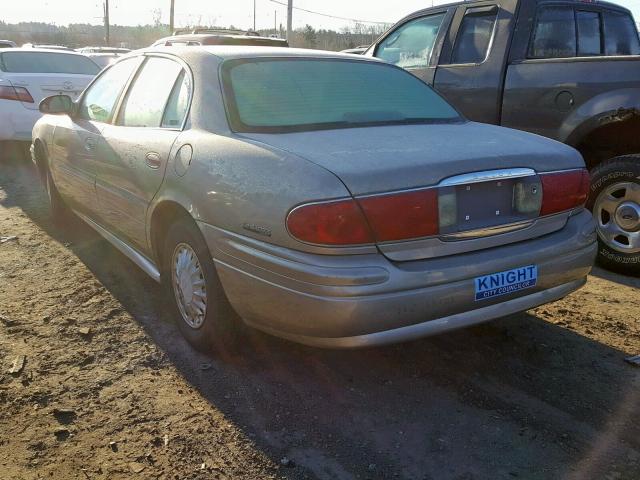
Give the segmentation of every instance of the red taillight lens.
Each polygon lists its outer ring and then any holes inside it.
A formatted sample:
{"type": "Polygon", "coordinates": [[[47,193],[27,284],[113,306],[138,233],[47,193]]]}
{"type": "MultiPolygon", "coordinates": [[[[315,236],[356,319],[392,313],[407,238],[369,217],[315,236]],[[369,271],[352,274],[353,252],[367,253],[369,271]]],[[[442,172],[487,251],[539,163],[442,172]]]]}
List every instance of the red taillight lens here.
{"type": "Polygon", "coordinates": [[[358,198],[358,202],[361,206],[378,242],[401,240],[437,235],[439,230],[438,207],[438,189],[427,189],[418,191],[358,198]]]}
{"type": "Polygon", "coordinates": [[[590,180],[588,171],[585,169],[578,169],[569,171],[544,174],[540,175],[543,191],[542,205],[540,215],[542,216],[569,210],[581,206],[586,202],[589,192],[590,180]]]}
{"type": "Polygon", "coordinates": [[[5,86],[0,86],[0,99],[20,101],[26,103],[35,103],[31,95],[26,88],[21,87],[5,86]]]}
{"type": "Polygon", "coordinates": [[[299,240],[309,243],[327,245],[352,245],[373,243],[374,240],[366,220],[361,210],[353,199],[334,201],[299,206],[290,212],[287,218],[287,226],[290,233],[299,240]]]}

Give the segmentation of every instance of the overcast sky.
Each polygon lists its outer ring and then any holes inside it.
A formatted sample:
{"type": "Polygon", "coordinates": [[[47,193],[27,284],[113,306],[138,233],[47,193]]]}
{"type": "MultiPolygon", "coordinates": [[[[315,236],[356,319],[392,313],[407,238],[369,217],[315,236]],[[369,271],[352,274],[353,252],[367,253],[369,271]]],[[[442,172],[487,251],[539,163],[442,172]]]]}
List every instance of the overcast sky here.
{"type": "MultiPolygon", "coordinates": [[[[71,23],[102,23],[103,0],[0,0],[2,4],[0,20],[11,23],[22,21],[39,21],[65,25],[71,23]]],[[[361,20],[393,23],[406,14],[431,5],[431,0],[294,0],[294,6],[332,15],[361,20]]],[[[176,0],[176,26],[200,24],[224,26],[233,25],[242,28],[253,27],[253,0],[176,0]]],[[[163,23],[168,23],[170,0],[110,0],[112,24],[130,25],[149,24],[159,15],[163,23]]],[[[286,7],[271,0],[256,0],[256,28],[273,28],[275,18],[286,27],[286,7]]],[[[296,10],[294,14],[294,27],[310,24],[316,28],[331,28],[335,29],[354,24],[346,20],[329,18],[296,10]]],[[[640,20],[640,0],[618,0],[617,2],[632,10],[638,22],[640,20]]],[[[434,0],[437,5],[451,0],[434,0]]],[[[285,4],[287,0],[276,0],[285,4]]]]}

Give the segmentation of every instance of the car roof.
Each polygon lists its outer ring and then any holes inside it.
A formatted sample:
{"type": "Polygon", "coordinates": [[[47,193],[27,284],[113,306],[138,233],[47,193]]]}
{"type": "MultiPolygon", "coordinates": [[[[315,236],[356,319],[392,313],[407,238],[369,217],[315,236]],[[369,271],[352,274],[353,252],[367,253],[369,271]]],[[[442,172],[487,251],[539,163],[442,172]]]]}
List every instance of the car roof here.
{"type": "Polygon", "coordinates": [[[70,50],[60,50],[43,48],[17,47],[19,48],[14,48],[5,50],[1,53],[13,52],[32,53],[36,53],[65,54],[87,57],[81,53],[70,50]]]}
{"type": "Polygon", "coordinates": [[[325,59],[329,58],[354,60],[360,58],[366,61],[385,63],[378,59],[366,57],[356,57],[352,55],[338,52],[308,49],[277,47],[237,45],[214,45],[212,46],[176,46],[166,47],[162,46],[152,47],[138,51],[141,53],[169,53],[179,57],[210,56],[217,57],[220,61],[224,61],[233,59],[254,58],[280,58],[284,57],[291,58],[316,58],[325,59]]]}
{"type": "MultiPolygon", "coordinates": [[[[553,3],[572,4],[584,6],[586,5],[593,6],[602,6],[608,8],[624,11],[630,13],[630,11],[624,7],[617,4],[605,1],[595,0],[527,0],[537,3],[553,3]]],[[[407,15],[397,22],[396,24],[401,23],[410,18],[434,11],[440,11],[452,7],[456,7],[462,5],[473,5],[479,3],[485,4],[487,0],[464,0],[462,1],[452,2],[422,9],[416,11],[407,15]]]]}
{"type": "Polygon", "coordinates": [[[213,38],[221,38],[241,40],[249,43],[253,41],[257,42],[266,40],[271,41],[278,41],[285,43],[286,39],[236,33],[185,33],[166,37],[157,40],[154,44],[155,45],[162,42],[175,41],[202,41],[213,38]]]}

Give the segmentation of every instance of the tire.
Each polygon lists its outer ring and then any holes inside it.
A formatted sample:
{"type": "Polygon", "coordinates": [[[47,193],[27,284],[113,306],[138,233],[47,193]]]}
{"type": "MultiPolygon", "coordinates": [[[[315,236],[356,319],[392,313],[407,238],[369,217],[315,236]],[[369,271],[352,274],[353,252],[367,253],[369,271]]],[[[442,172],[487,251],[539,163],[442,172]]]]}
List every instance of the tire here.
{"type": "Polygon", "coordinates": [[[591,192],[586,206],[592,211],[598,233],[598,256],[597,260],[600,265],[610,270],[629,275],[640,275],[640,155],[627,155],[614,158],[598,165],[591,172],[591,192]]]}
{"type": "Polygon", "coordinates": [[[195,349],[206,352],[226,350],[234,345],[238,333],[233,311],[227,299],[217,273],[209,250],[198,228],[192,219],[184,218],[172,224],[167,233],[162,254],[162,282],[167,292],[167,296],[179,329],[184,337],[195,349]],[[191,270],[196,274],[184,278],[183,288],[179,287],[181,277],[177,259],[188,260],[192,267],[199,266],[191,270]],[[204,314],[195,314],[196,298],[200,299],[200,304],[204,304],[204,314]],[[191,292],[191,299],[180,300],[187,297],[191,292]],[[201,286],[197,280],[204,281],[201,286]]]}
{"type": "Polygon", "coordinates": [[[59,194],[48,168],[45,171],[45,186],[47,194],[51,218],[54,224],[61,226],[69,220],[70,216],[70,211],[59,194]]]}

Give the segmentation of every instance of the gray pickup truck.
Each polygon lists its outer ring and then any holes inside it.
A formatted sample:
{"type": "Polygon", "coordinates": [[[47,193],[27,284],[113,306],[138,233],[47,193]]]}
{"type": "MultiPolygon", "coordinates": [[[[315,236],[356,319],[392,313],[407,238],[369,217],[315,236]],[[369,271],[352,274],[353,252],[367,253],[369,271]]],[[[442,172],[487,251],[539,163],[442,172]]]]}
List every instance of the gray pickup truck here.
{"type": "Polygon", "coordinates": [[[469,119],[532,132],[569,144],[581,152],[591,173],[591,190],[588,206],[593,212],[599,235],[599,262],[608,268],[631,274],[640,274],[640,42],[637,29],[630,11],[610,3],[545,0],[483,0],[444,5],[415,12],[400,21],[378,39],[364,54],[376,57],[405,68],[438,90],[469,119]]]}

